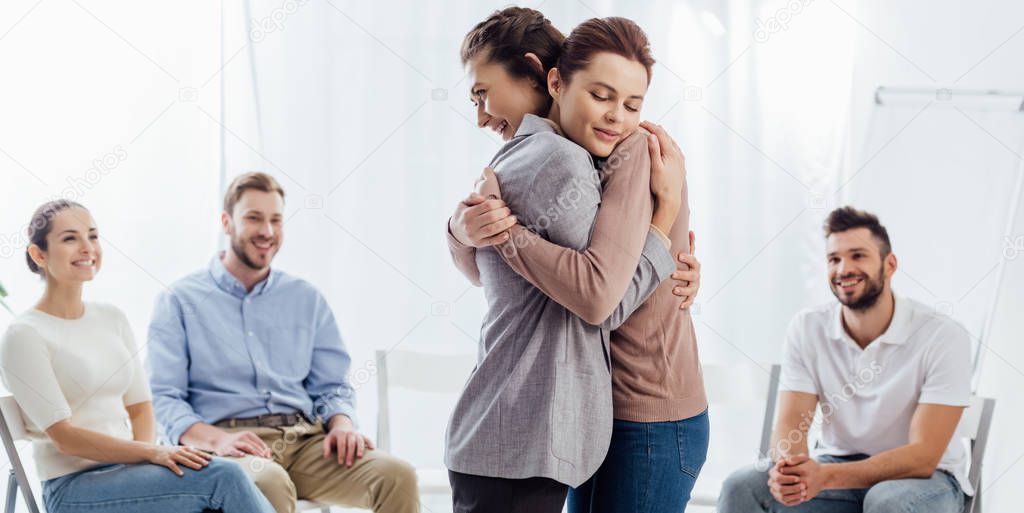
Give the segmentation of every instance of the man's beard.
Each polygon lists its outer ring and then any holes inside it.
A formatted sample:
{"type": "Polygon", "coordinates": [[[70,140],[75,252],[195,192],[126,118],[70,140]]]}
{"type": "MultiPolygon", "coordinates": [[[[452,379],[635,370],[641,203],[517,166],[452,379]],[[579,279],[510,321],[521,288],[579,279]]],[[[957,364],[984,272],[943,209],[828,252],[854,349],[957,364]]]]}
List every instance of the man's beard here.
{"type": "Polygon", "coordinates": [[[855,311],[863,311],[869,309],[875,305],[884,291],[885,286],[884,279],[884,261],[879,270],[878,277],[874,280],[867,274],[864,275],[865,290],[861,296],[850,302],[844,301],[841,296],[837,285],[833,283],[831,289],[835,297],[845,306],[855,311]]]}
{"type": "Polygon", "coordinates": [[[258,271],[265,269],[267,266],[261,266],[252,261],[252,259],[245,253],[244,243],[241,238],[233,237],[231,240],[231,249],[238,259],[245,265],[251,269],[258,271]]]}

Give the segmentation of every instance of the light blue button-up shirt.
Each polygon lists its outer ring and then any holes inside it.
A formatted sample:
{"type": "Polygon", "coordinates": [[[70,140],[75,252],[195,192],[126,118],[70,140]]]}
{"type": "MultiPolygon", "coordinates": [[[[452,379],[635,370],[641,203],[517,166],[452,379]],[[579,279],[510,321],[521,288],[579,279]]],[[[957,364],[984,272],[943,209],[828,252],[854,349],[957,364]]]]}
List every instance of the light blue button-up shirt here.
{"type": "Polygon", "coordinates": [[[342,340],[332,312],[322,295],[308,282],[275,269],[249,292],[224,266],[219,256],[215,256],[207,269],[192,274],[176,282],[158,297],[148,335],[148,367],[152,388],[155,414],[170,442],[176,443],[188,428],[198,422],[212,423],[231,418],[243,418],[269,414],[300,412],[310,419],[320,418],[325,422],[335,415],[344,414],[355,422],[353,389],[347,378],[351,361],[342,340]]]}

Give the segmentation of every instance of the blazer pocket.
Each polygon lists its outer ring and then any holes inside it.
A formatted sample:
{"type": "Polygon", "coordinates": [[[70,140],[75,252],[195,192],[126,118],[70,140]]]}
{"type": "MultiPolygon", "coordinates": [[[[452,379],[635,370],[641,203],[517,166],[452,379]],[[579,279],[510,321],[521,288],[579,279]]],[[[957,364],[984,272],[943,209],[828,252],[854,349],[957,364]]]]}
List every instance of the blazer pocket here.
{"type": "Polygon", "coordinates": [[[555,381],[554,395],[550,410],[552,453],[555,457],[579,465],[589,454],[598,454],[607,449],[608,439],[600,440],[593,435],[604,422],[609,424],[612,414],[610,396],[610,381],[607,377],[584,373],[576,369],[562,367],[555,381]]]}

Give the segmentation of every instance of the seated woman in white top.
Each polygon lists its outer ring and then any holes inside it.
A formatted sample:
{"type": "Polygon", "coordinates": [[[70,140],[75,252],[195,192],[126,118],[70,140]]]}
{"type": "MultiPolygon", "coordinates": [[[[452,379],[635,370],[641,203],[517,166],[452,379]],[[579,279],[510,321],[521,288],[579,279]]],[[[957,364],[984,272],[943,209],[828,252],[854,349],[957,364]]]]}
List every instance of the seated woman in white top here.
{"type": "Polygon", "coordinates": [[[190,447],[155,445],[155,425],[150,392],[131,329],[123,313],[114,306],[82,301],[82,284],[92,280],[101,267],[102,253],[95,224],[89,212],[79,204],[59,199],[42,205],[34,214],[28,229],[30,244],[26,252],[29,268],[45,279],[45,293],[35,307],[15,318],[0,343],[0,376],[23,410],[39,475],[43,483],[43,499],[48,513],[93,512],[185,513],[218,510],[228,513],[273,513],[272,507],[235,462],[215,458],[190,447]]]}

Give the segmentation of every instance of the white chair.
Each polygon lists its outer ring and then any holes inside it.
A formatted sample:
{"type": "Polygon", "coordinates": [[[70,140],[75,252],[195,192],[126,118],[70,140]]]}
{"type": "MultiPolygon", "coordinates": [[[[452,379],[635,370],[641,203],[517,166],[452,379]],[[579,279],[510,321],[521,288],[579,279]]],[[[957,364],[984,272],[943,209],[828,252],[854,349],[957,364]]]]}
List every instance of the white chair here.
{"type": "Polygon", "coordinates": [[[955,436],[969,440],[971,464],[968,479],[975,491],[974,496],[965,501],[964,513],[982,512],[981,501],[981,471],[993,414],[996,399],[972,396],[969,407],[963,413],[955,436]]]}
{"type": "MultiPolygon", "coordinates": [[[[778,389],[778,383],[781,367],[777,365],[772,365],[769,373],[758,373],[739,375],[733,370],[726,366],[706,365],[703,369],[709,403],[718,404],[748,400],[751,393],[768,392],[762,426],[762,432],[759,448],[759,456],[764,458],[768,454],[775,414],[778,389]]],[[[968,479],[975,491],[974,497],[968,497],[965,503],[964,513],[981,512],[981,471],[996,399],[972,396],[969,405],[965,410],[958,425],[955,438],[968,440],[970,448],[970,469],[968,479]]],[[[720,490],[707,490],[693,491],[690,504],[700,506],[716,506],[720,490]]]]}
{"type": "Polygon", "coordinates": [[[14,513],[17,500],[17,493],[19,489],[30,513],[39,513],[39,509],[32,491],[25,469],[19,456],[15,442],[28,439],[22,413],[13,396],[5,395],[0,398],[0,434],[5,450],[10,462],[10,467],[4,511],[6,513],[14,513]]]}
{"type": "MultiPolygon", "coordinates": [[[[439,354],[397,350],[376,352],[376,357],[379,405],[377,447],[389,452],[391,447],[389,391],[393,388],[401,388],[423,392],[442,394],[457,394],[463,387],[477,360],[475,354],[439,354]]],[[[416,468],[421,495],[446,495],[451,493],[447,471],[443,468],[416,468]]]]}

